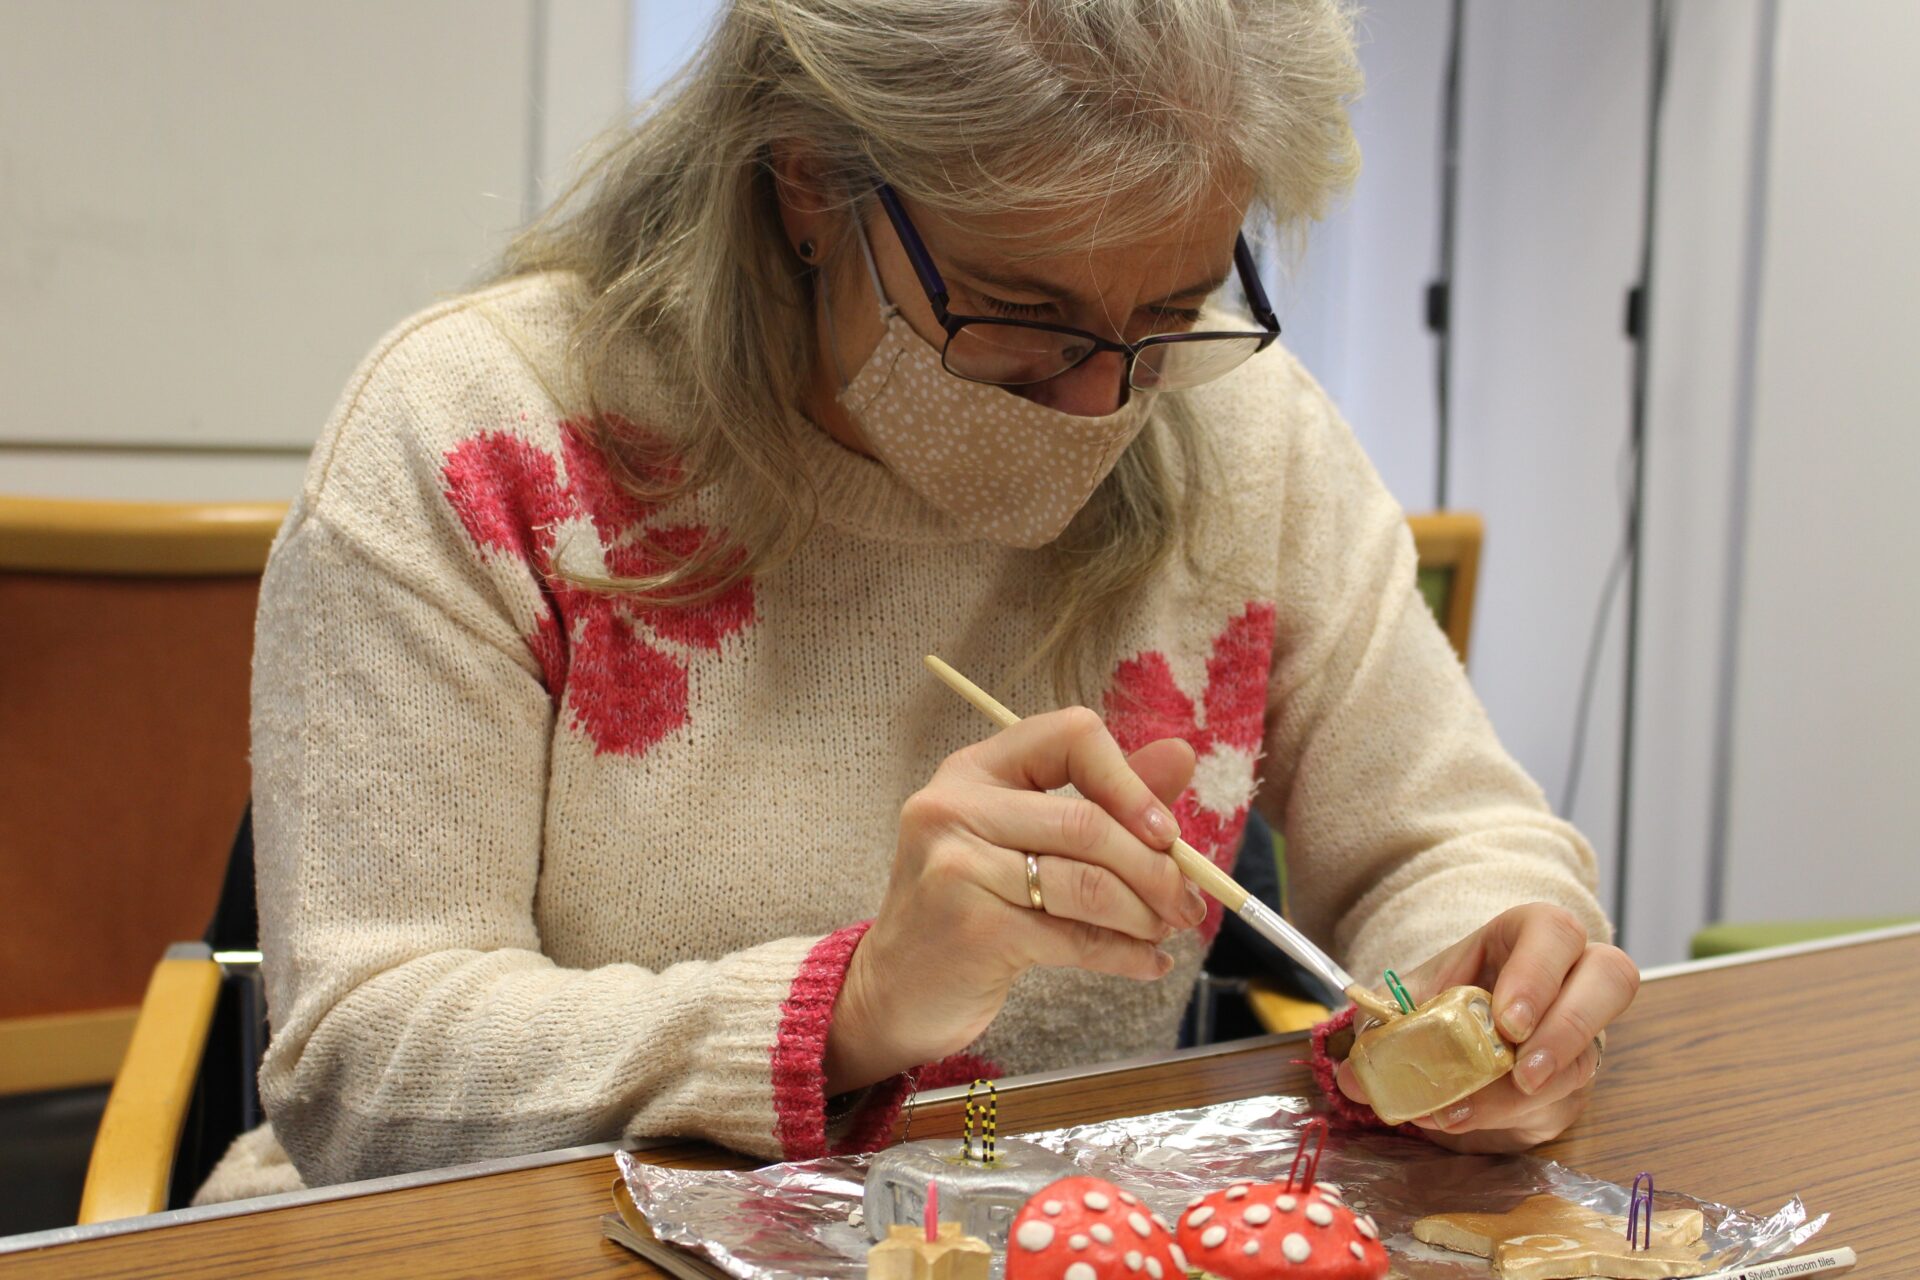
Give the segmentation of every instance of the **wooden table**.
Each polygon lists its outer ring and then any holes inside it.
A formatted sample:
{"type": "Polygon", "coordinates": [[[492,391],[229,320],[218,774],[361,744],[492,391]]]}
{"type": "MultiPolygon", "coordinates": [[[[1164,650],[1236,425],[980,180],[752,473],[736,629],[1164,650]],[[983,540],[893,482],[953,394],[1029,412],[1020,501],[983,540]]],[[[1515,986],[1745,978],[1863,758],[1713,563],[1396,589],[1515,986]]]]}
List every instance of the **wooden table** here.
{"type": "MultiPolygon", "coordinates": [[[[1698,966],[1651,978],[1611,1035],[1603,1083],[1587,1116],[1542,1153],[1622,1185],[1643,1168],[1657,1168],[1661,1185],[1749,1209],[1771,1211],[1794,1193],[1833,1218],[1813,1247],[1851,1246],[1862,1255],[1854,1278],[1920,1275],[1920,936],[1905,936],[1698,966]]],[[[357,1277],[649,1277],[659,1274],[599,1235],[615,1165],[601,1156],[0,1254],[0,1280],[34,1277],[352,1276],[357,1277]]],[[[1001,1118],[1035,1128],[1278,1092],[1310,1092],[1299,1037],[1271,1037],[1131,1066],[1014,1083],[1001,1090],[1001,1118]]],[[[918,1107],[914,1136],[958,1135],[959,1103],[951,1099],[918,1107]]],[[[669,1165],[721,1167],[731,1158],[695,1143],[651,1149],[646,1158],[669,1165]]]]}

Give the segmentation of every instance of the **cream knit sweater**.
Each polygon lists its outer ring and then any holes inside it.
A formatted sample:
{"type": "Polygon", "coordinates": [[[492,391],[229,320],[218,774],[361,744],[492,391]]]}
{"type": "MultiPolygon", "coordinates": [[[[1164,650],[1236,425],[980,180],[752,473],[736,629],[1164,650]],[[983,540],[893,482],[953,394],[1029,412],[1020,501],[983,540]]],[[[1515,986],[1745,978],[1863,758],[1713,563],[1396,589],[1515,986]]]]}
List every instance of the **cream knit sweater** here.
{"type": "MultiPolygon", "coordinates": [[[[1044,677],[1013,677],[1048,620],[1047,602],[1029,598],[1034,554],[968,541],[882,467],[807,429],[804,460],[821,495],[822,520],[792,562],[696,609],[643,608],[566,588],[550,570],[639,571],[638,530],[673,548],[723,534],[729,515],[710,494],[658,511],[628,500],[534,376],[528,361],[557,365],[573,298],[565,278],[536,276],[454,301],[411,319],[382,342],[354,378],[323,436],[263,580],[255,663],[253,742],[260,910],[273,1036],[260,1079],[275,1132],[307,1182],[323,1183],[618,1137],[694,1135],[761,1156],[809,1157],[826,1149],[821,1052],[843,970],[886,885],[900,806],[945,756],[988,732],[972,710],[925,674],[920,655],[937,651],[1025,713],[1053,705],[1044,677]]],[[[1097,705],[1124,747],[1185,736],[1201,759],[1178,813],[1189,841],[1227,865],[1251,802],[1285,833],[1296,920],[1360,975],[1412,964],[1520,901],[1557,901],[1604,937],[1590,849],[1506,754],[1414,587],[1414,553],[1402,515],[1319,388],[1278,349],[1192,396],[1224,464],[1203,533],[1200,579],[1174,557],[1117,642],[1118,661],[1097,705]]],[[[921,1087],[978,1073],[1016,1073],[1168,1049],[1219,911],[1170,943],[1175,968],[1146,986],[1065,969],[1030,972],[969,1054],[921,1072],[921,1087]]],[[[640,426],[662,422],[645,389],[645,354],[622,353],[616,404],[640,426]]],[[[896,1081],[873,1091],[836,1143],[874,1142],[904,1090],[896,1081]]],[[[213,1195],[256,1190],[237,1167],[213,1195]]]]}

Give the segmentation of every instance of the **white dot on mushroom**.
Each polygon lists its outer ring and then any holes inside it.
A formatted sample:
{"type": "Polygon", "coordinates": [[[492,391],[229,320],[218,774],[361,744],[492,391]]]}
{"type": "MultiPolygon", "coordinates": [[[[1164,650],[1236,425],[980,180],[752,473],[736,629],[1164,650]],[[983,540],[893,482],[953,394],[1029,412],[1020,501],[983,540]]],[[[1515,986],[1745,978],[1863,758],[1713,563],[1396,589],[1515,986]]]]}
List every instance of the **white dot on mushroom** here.
{"type": "Polygon", "coordinates": [[[1311,1255],[1311,1247],[1305,1237],[1295,1231],[1286,1235],[1282,1241],[1282,1252],[1289,1261],[1297,1263],[1305,1261],[1311,1255]]]}
{"type": "Polygon", "coordinates": [[[1038,1220],[1031,1220],[1022,1224],[1016,1231],[1015,1238],[1020,1247],[1030,1252],[1036,1252],[1046,1249],[1055,1239],[1055,1231],[1052,1225],[1038,1220]]]}

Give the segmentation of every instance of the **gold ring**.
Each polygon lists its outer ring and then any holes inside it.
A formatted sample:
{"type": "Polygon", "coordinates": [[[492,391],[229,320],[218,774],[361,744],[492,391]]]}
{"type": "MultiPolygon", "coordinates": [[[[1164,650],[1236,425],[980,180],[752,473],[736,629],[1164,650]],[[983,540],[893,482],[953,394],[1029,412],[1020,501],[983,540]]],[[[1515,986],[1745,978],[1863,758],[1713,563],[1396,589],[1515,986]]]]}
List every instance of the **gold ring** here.
{"type": "Polygon", "coordinates": [[[1028,854],[1026,858],[1026,882],[1030,905],[1034,910],[1044,912],[1045,908],[1041,887],[1038,862],[1034,855],[1028,854]]]}

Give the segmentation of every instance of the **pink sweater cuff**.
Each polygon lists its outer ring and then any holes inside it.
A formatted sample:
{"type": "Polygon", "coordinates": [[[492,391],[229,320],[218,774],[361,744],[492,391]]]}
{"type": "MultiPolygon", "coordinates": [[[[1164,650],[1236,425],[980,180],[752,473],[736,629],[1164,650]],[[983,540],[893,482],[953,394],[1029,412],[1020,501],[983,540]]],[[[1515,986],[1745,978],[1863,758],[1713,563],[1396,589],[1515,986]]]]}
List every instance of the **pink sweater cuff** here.
{"type": "Polygon", "coordinates": [[[904,1074],[873,1085],[829,1147],[826,1119],[824,1053],[834,1008],[853,954],[872,922],[863,921],[822,938],[802,961],[781,1012],[781,1018],[771,1056],[775,1133],[786,1160],[799,1160],[876,1149],[889,1139],[894,1120],[911,1087],[904,1074]]]}
{"type": "Polygon", "coordinates": [[[1397,1132],[1409,1136],[1426,1138],[1426,1131],[1412,1124],[1389,1126],[1368,1106],[1349,1098],[1339,1087],[1336,1077],[1337,1067],[1345,1056],[1335,1057],[1330,1048],[1330,1042],[1351,1028],[1357,1009],[1350,1007],[1333,1017],[1314,1026],[1311,1031],[1312,1058],[1308,1064],[1318,1087],[1335,1122],[1345,1126],[1397,1132]]]}

